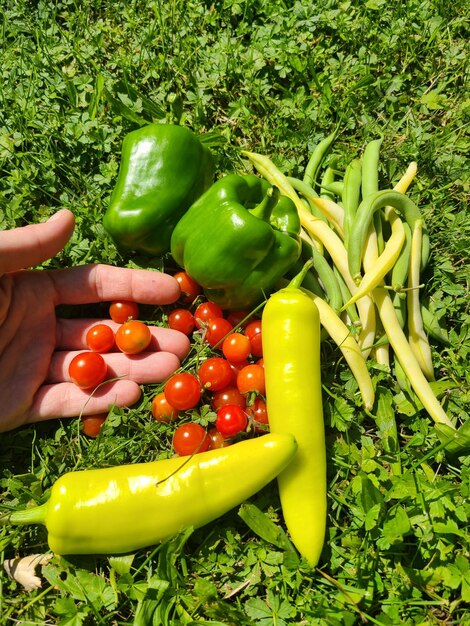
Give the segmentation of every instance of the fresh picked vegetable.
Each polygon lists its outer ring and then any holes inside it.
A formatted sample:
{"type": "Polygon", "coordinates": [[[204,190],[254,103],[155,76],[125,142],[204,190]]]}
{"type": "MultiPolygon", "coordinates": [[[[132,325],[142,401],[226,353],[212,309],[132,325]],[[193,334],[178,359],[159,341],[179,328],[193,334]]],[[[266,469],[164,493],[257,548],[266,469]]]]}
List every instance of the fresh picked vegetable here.
{"type": "Polygon", "coordinates": [[[176,457],[160,461],[68,473],[59,478],[52,488],[49,500],[40,506],[11,513],[5,520],[12,524],[44,524],[48,532],[48,542],[52,551],[61,555],[80,554],[111,554],[124,553],[153,545],[189,527],[200,527],[217,518],[261,489],[286,467],[295,455],[298,445],[291,434],[270,434],[236,443],[230,446],[185,457],[176,457]]]}
{"type": "Polygon", "coordinates": [[[266,401],[271,434],[292,432],[298,443],[298,452],[293,462],[278,475],[279,492],[284,520],[293,543],[310,565],[315,567],[319,560],[325,538],[326,518],[326,456],[320,366],[320,320],[318,310],[312,299],[299,288],[309,265],[305,264],[302,272],[293,279],[288,286],[273,294],[268,300],[263,310],[262,323],[263,352],[266,389],[266,401]]]}
{"type": "Polygon", "coordinates": [[[343,352],[355,376],[367,410],[373,410],[374,392],[365,361],[372,354],[380,365],[390,367],[389,347],[393,349],[395,361],[408,377],[410,385],[435,423],[456,430],[433,391],[426,377],[432,380],[433,372],[419,297],[419,270],[427,265],[429,253],[429,240],[423,219],[417,206],[405,195],[416,173],[416,163],[412,163],[393,190],[380,190],[378,171],[381,140],[375,140],[366,145],[359,173],[357,161],[347,169],[342,185],[335,191],[341,194],[342,206],[331,199],[318,198],[313,190],[304,184],[295,187],[268,157],[250,152],[243,152],[257,170],[270,184],[275,185],[295,203],[301,220],[303,240],[308,239],[319,254],[326,250],[343,295],[343,306],[336,312],[327,302],[327,295],[311,294],[320,312],[321,323],[343,352]],[[408,289],[413,291],[406,300],[398,285],[403,283],[409,274],[408,289]],[[406,229],[410,231],[409,241],[414,245],[415,254],[411,254],[412,245],[406,246],[406,229]],[[397,305],[386,287],[390,285],[396,292],[397,305]],[[323,213],[321,218],[309,209],[310,205],[323,213]],[[405,335],[404,326],[407,321],[409,337],[405,335]],[[399,311],[406,308],[408,302],[408,316],[399,311]],[[398,266],[400,270],[399,281],[395,270],[398,266]],[[353,166],[355,171],[353,176],[349,174],[353,166]],[[345,320],[339,316],[347,312],[345,320]]]}
{"type": "Polygon", "coordinates": [[[126,134],[123,141],[119,173],[103,222],[104,228],[121,249],[137,251],[152,256],[159,256],[169,251],[172,231],[178,221],[189,207],[213,182],[214,168],[211,153],[200,141],[196,134],[186,127],[168,124],[150,124],[126,134]]]}
{"type": "Polygon", "coordinates": [[[270,293],[277,282],[299,258],[301,249],[299,237],[300,223],[296,208],[292,201],[264,180],[252,174],[243,176],[234,174],[223,177],[215,183],[191,206],[175,227],[171,240],[171,253],[175,261],[203,288],[208,299],[225,309],[248,309],[262,300],[265,295],[270,293]]]}

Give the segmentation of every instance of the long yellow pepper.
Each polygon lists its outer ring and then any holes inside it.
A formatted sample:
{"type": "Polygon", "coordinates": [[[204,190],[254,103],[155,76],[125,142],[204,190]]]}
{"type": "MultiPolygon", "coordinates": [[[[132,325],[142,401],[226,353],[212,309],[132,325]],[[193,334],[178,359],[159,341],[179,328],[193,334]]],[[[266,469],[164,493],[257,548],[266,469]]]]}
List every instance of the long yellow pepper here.
{"type": "Polygon", "coordinates": [[[318,310],[312,299],[298,288],[302,273],[285,288],[278,291],[267,300],[262,317],[262,333],[266,388],[266,396],[271,434],[293,433],[298,445],[298,452],[291,464],[277,476],[284,520],[294,545],[312,567],[318,563],[324,541],[326,522],[326,461],[320,366],[320,324],[318,310]]]}
{"type": "Polygon", "coordinates": [[[295,456],[297,446],[293,436],[286,433],[281,435],[270,434],[236,443],[229,447],[205,452],[189,457],[175,457],[158,461],[100,469],[69,472],[60,477],[52,487],[50,499],[42,505],[11,513],[5,520],[12,524],[44,524],[48,531],[48,542],[51,550],[61,555],[76,554],[114,554],[132,551],[153,545],[190,527],[198,528],[217,518],[255,493],[273,479],[295,456]]]}

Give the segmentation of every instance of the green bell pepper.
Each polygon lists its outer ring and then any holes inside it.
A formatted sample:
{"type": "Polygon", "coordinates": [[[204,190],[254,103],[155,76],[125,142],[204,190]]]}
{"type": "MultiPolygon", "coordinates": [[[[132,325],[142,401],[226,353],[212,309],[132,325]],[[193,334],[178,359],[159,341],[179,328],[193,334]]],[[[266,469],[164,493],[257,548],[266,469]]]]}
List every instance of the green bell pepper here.
{"type": "Polygon", "coordinates": [[[299,258],[301,250],[299,234],[300,222],[296,208],[292,201],[267,182],[253,174],[243,175],[230,174],[217,181],[191,206],[175,227],[171,240],[171,253],[175,261],[197,282],[203,287],[206,297],[226,309],[246,309],[260,302],[299,258]]]}
{"type": "Polygon", "coordinates": [[[117,178],[103,222],[104,227],[117,246],[125,250],[132,250],[152,256],[159,256],[169,251],[172,231],[177,222],[193,202],[209,187],[213,180],[214,166],[211,153],[190,129],[180,126],[168,124],[150,124],[127,134],[123,139],[120,167],[117,178]]]}

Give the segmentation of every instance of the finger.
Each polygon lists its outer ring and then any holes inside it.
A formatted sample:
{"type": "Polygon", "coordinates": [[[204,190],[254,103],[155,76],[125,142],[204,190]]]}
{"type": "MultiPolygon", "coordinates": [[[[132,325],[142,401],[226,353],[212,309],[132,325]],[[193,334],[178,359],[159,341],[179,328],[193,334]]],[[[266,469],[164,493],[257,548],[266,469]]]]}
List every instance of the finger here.
{"type": "MultiPolygon", "coordinates": [[[[108,319],[59,319],[57,325],[57,350],[84,350],[88,349],[86,342],[86,334],[92,327],[98,324],[107,324],[115,333],[120,325],[108,319]]],[[[174,354],[181,360],[188,354],[190,347],[190,342],[187,336],[180,332],[167,328],[157,326],[149,325],[152,336],[152,340],[147,351],[153,351],[170,352],[174,354]]]]}
{"type": "MultiPolygon", "coordinates": [[[[122,378],[141,384],[150,384],[162,382],[180,366],[180,361],[175,354],[167,352],[145,352],[137,355],[129,356],[116,352],[102,355],[107,365],[107,379],[122,378]]],[[[55,352],[52,358],[47,383],[71,382],[68,372],[70,362],[79,352],[55,352]]]]}
{"type": "Polygon", "coordinates": [[[124,300],[132,300],[138,303],[147,304],[169,304],[177,300],[181,294],[178,282],[172,276],[158,271],[122,268],[101,264],[94,264],[58,270],[49,271],[49,275],[53,282],[57,293],[57,304],[83,304],[103,301],[124,300]]]}
{"type": "Polygon", "coordinates": [[[42,223],[29,225],[0,232],[0,274],[36,266],[44,261],[53,257],[63,248],[72,235],[75,223],[73,214],[69,210],[63,209],[56,213],[47,221],[42,223]]]}
{"type": "Polygon", "coordinates": [[[31,423],[56,418],[107,413],[112,406],[124,407],[132,405],[139,400],[141,393],[139,385],[132,381],[125,380],[104,384],[92,394],[79,389],[75,384],[66,382],[58,384],[46,385],[40,388],[35,397],[28,421],[31,423]]]}

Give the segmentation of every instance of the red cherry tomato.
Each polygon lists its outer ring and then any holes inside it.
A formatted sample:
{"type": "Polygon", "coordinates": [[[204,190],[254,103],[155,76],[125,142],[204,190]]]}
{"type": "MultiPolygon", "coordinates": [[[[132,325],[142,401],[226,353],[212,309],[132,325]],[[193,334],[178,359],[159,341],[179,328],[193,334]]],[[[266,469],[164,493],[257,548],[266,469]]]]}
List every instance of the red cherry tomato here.
{"type": "Polygon", "coordinates": [[[269,423],[267,410],[266,403],[264,399],[260,397],[256,397],[253,404],[247,409],[248,415],[254,420],[255,424],[255,430],[258,432],[264,432],[268,429],[262,427],[264,426],[268,426],[269,423]],[[257,426],[262,426],[261,429],[257,426]]]}
{"type": "Polygon", "coordinates": [[[168,325],[171,329],[180,331],[186,335],[190,335],[195,327],[195,320],[193,314],[187,309],[180,308],[172,311],[168,316],[168,325]]]}
{"type": "Polygon", "coordinates": [[[200,285],[195,281],[185,272],[181,271],[176,273],[174,277],[179,284],[181,292],[180,300],[185,303],[189,303],[193,302],[198,295],[202,293],[202,289],[200,285]]]}
{"type": "Polygon", "coordinates": [[[262,344],[262,338],[261,331],[262,325],[261,320],[256,320],[251,322],[246,326],[245,331],[245,335],[249,338],[251,346],[251,354],[256,357],[260,357],[263,355],[262,344]]]}
{"type": "Polygon", "coordinates": [[[244,334],[237,332],[232,332],[224,340],[222,344],[222,351],[226,359],[231,362],[240,362],[246,360],[250,354],[251,350],[251,346],[249,338],[244,334]]]}
{"type": "Polygon", "coordinates": [[[179,411],[169,404],[168,400],[166,398],[165,394],[162,392],[155,396],[152,400],[151,412],[154,418],[158,421],[164,422],[168,423],[178,417],[179,411]]]}
{"type": "Polygon", "coordinates": [[[208,433],[210,440],[210,444],[209,449],[218,449],[229,446],[230,442],[215,428],[211,428],[208,433]]]}
{"type": "Polygon", "coordinates": [[[75,356],[70,363],[69,368],[69,377],[76,385],[83,389],[89,389],[94,388],[105,380],[107,372],[107,366],[103,358],[98,352],[83,352],[75,356]]]}
{"type": "Polygon", "coordinates": [[[98,415],[94,415],[82,416],[81,420],[82,424],[82,433],[92,438],[96,438],[100,433],[103,425],[107,417],[107,414],[102,414],[98,415]]]}
{"type": "Polygon", "coordinates": [[[250,312],[246,310],[241,310],[237,311],[231,311],[226,314],[226,319],[231,323],[234,328],[236,327],[243,328],[249,323],[250,319],[250,312]]]}
{"type": "Polygon", "coordinates": [[[229,438],[233,437],[245,430],[248,422],[246,413],[239,407],[235,405],[225,405],[218,410],[215,425],[216,428],[224,437],[229,438]]]}
{"type": "Polygon", "coordinates": [[[264,368],[256,364],[251,364],[241,369],[237,377],[237,386],[241,394],[243,393],[255,392],[261,395],[265,395],[265,379],[264,368]]]}
{"type": "Polygon", "coordinates": [[[245,361],[237,362],[230,362],[231,367],[233,376],[234,383],[236,384],[236,381],[239,373],[242,369],[250,364],[251,363],[247,360],[243,360],[245,361]]]}
{"type": "Polygon", "coordinates": [[[139,315],[139,307],[137,303],[130,301],[115,301],[110,304],[109,310],[109,314],[112,320],[117,323],[122,324],[131,319],[137,319],[139,315]]]}
{"type": "Polygon", "coordinates": [[[206,330],[205,339],[211,347],[216,347],[221,349],[222,342],[225,336],[229,334],[232,329],[230,322],[224,318],[220,317],[215,317],[210,319],[206,330]]]}
{"type": "Polygon", "coordinates": [[[229,404],[238,406],[244,410],[246,406],[246,400],[245,396],[241,394],[237,387],[231,386],[213,394],[211,404],[215,411],[218,411],[221,407],[229,404]]]}
{"type": "Polygon", "coordinates": [[[221,318],[223,317],[223,312],[221,308],[216,304],[210,301],[205,301],[197,306],[194,312],[194,316],[196,323],[197,328],[200,328],[208,323],[211,319],[216,317],[221,318]]]}
{"type": "Polygon", "coordinates": [[[205,429],[200,425],[194,422],[190,422],[181,425],[176,430],[173,437],[173,446],[176,453],[180,456],[185,456],[207,451],[211,443],[211,439],[205,429]]]}
{"type": "Polygon", "coordinates": [[[220,357],[211,357],[202,363],[198,371],[198,376],[202,387],[211,391],[218,391],[228,386],[233,381],[233,374],[232,369],[228,361],[220,357]]]}
{"type": "Polygon", "coordinates": [[[175,374],[167,381],[164,387],[164,393],[167,400],[171,406],[180,411],[188,410],[195,407],[199,402],[201,394],[201,389],[199,381],[194,375],[186,372],[175,374]]]}
{"type": "Polygon", "coordinates": [[[128,355],[138,354],[146,349],[150,343],[152,336],[149,327],[144,323],[137,320],[131,320],[121,325],[118,329],[115,336],[115,342],[120,351],[128,355]]]}
{"type": "Polygon", "coordinates": [[[97,324],[88,330],[86,337],[86,343],[89,349],[90,350],[95,352],[104,353],[109,351],[113,348],[115,340],[114,332],[111,327],[105,324],[97,324]]]}

